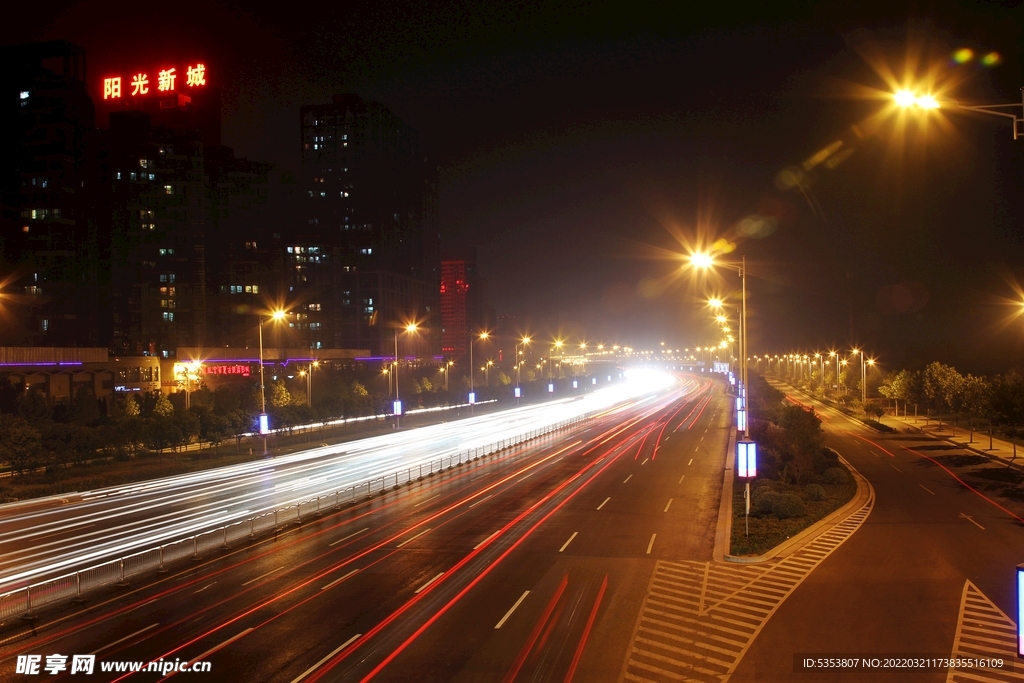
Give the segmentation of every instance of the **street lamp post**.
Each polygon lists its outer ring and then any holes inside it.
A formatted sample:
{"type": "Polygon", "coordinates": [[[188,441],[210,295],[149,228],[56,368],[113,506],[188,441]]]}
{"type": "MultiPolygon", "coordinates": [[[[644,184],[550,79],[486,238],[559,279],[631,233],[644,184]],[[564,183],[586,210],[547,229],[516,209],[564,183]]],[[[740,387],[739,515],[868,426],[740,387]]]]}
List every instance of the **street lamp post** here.
{"type": "Polygon", "coordinates": [[[1024,119],[1014,113],[1000,110],[1021,108],[1024,112],[1024,88],[1022,88],[1022,101],[1002,104],[966,105],[960,103],[955,99],[927,94],[919,94],[908,89],[902,89],[893,94],[893,98],[897,106],[904,109],[916,108],[922,110],[931,110],[940,109],[959,111],[966,111],[996,116],[1010,119],[1013,127],[1012,132],[1014,141],[1024,134],[1024,119]]]}
{"type": "Polygon", "coordinates": [[[531,340],[529,336],[523,336],[521,340],[517,343],[515,348],[516,352],[516,394],[517,404],[518,406],[521,396],[521,390],[520,386],[521,382],[521,368],[524,361],[525,363],[525,346],[529,344],[531,340]],[[521,346],[524,350],[519,350],[521,346]],[[523,357],[519,358],[521,354],[523,357]]]}
{"type": "Polygon", "coordinates": [[[395,337],[395,354],[394,377],[395,400],[394,407],[395,423],[396,429],[400,429],[400,417],[402,413],[402,407],[399,390],[399,369],[398,338],[403,332],[408,333],[412,333],[418,331],[418,325],[415,323],[409,323],[403,328],[396,328],[395,337]]]}
{"type": "Polygon", "coordinates": [[[471,407],[471,413],[473,412],[476,400],[475,393],[475,368],[473,360],[473,346],[476,339],[485,340],[489,338],[489,333],[485,331],[480,333],[477,337],[471,337],[470,342],[470,359],[471,389],[469,402],[471,407]]]}
{"type": "MultiPolygon", "coordinates": [[[[266,408],[264,366],[263,332],[264,317],[261,313],[258,317],[259,354],[261,401],[261,413],[259,419],[259,430],[263,438],[263,455],[268,455],[267,438],[267,434],[269,431],[269,423],[266,408]]],[[[271,313],[269,319],[275,321],[279,321],[284,319],[286,312],[282,310],[276,310],[271,313]]]]}
{"type": "MultiPolygon", "coordinates": [[[[747,356],[747,327],[746,304],[746,274],[747,272],[744,254],[738,262],[719,262],[719,264],[737,269],[741,282],[740,329],[739,342],[740,350],[739,357],[745,360],[747,356]]],[[[693,266],[700,268],[712,268],[717,262],[708,254],[694,253],[690,259],[693,266]]],[[[749,390],[747,365],[745,361],[741,363],[741,382],[745,393],[744,405],[749,405],[749,390]]],[[[742,434],[745,439],[749,432],[747,425],[742,434]]]]}

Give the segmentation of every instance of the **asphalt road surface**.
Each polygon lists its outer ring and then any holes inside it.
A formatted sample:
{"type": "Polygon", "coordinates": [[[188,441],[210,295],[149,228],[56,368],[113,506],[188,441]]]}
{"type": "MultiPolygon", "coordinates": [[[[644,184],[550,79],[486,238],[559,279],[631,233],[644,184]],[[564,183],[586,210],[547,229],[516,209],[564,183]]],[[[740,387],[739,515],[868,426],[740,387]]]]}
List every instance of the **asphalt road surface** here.
{"type": "Polygon", "coordinates": [[[101,665],[115,662],[206,661],[212,673],[187,675],[221,681],[435,681],[618,680],[639,607],[657,559],[665,557],[711,558],[730,420],[721,384],[695,377],[672,392],[611,406],[579,429],[501,452],[347,509],[282,530],[276,537],[233,548],[147,582],[97,595],[88,603],[44,614],[35,622],[0,625],[0,679],[15,679],[17,655],[97,654],[95,680],[155,680],[154,674],[100,673],[101,665]]]}
{"type": "MultiPolygon", "coordinates": [[[[1007,647],[1005,621],[993,608],[1012,618],[1015,614],[1014,566],[1024,561],[1024,522],[998,500],[962,485],[930,456],[948,452],[939,442],[915,433],[883,435],[817,403],[829,443],[872,483],[876,496],[875,507],[860,529],[815,569],[769,619],[730,679],[731,683],[807,680],[830,682],[907,680],[934,683],[950,680],[946,670],[927,673],[900,671],[816,672],[794,674],[794,654],[850,653],[862,656],[893,654],[952,654],[955,639],[975,638],[969,652],[982,656],[1012,657],[1013,649],[1007,647]],[[966,586],[974,597],[966,603],[966,618],[962,612],[966,586]]],[[[962,680],[987,681],[1024,680],[1024,660],[1016,660],[1017,676],[978,671],[962,680]]]]}
{"type": "MultiPolygon", "coordinates": [[[[632,377],[581,396],[307,450],[285,456],[145,482],[0,506],[0,593],[166,543],[340,489],[392,472],[428,466],[428,462],[583,415],[594,414],[620,403],[649,398],[669,389],[664,376],[654,377],[649,373],[635,372],[632,377]]],[[[683,389],[692,389],[693,380],[681,380],[683,389]]]]}

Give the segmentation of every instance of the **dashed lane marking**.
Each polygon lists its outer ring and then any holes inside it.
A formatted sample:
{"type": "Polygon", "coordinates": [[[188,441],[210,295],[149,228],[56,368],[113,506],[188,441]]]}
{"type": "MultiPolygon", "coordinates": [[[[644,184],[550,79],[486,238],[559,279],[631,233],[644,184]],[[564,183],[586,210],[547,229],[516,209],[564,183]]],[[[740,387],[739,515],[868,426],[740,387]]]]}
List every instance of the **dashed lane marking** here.
{"type": "Polygon", "coordinates": [[[633,635],[619,681],[679,681],[720,682],[729,678],[764,625],[784,601],[816,567],[861,526],[872,510],[875,498],[872,494],[861,508],[788,557],[764,564],[750,565],[691,561],[675,562],[658,559],[633,635]]]}
{"type": "Polygon", "coordinates": [[[560,553],[564,551],[576,536],[577,536],[578,532],[573,532],[572,534],[559,550],[560,553]]]}
{"type": "Polygon", "coordinates": [[[634,475],[630,474],[623,482],[623,484],[627,483],[632,477],[634,475]]]}
{"type": "MultiPolygon", "coordinates": [[[[1017,643],[1016,624],[977,588],[969,579],[964,586],[960,607],[958,622],[953,644],[951,658],[1000,658],[1006,661],[1014,661],[1017,643]]],[[[1001,682],[1024,681],[1024,672],[1019,671],[951,668],[947,672],[946,683],[1001,682]]]]}
{"type": "Polygon", "coordinates": [[[922,484],[919,484],[919,486],[930,494],[933,495],[935,495],[935,493],[926,487],[922,484]]]}
{"type": "Polygon", "coordinates": [[[663,512],[667,512],[672,502],[672,498],[670,498],[667,503],[663,511],[663,512]]]}
{"type": "Polygon", "coordinates": [[[691,458],[688,463],[688,467],[690,465],[692,465],[693,459],[694,458],[691,458]]]}
{"type": "Polygon", "coordinates": [[[902,474],[902,470],[901,470],[894,465],[893,466],[890,462],[890,467],[891,467],[898,472],[901,472],[902,474]]]}
{"type": "Polygon", "coordinates": [[[610,497],[608,497],[595,509],[600,510],[603,508],[606,503],[610,501],[610,497]]]}
{"type": "Polygon", "coordinates": [[[681,484],[683,481],[685,477],[685,474],[683,474],[679,480],[678,484],[681,484]]]}
{"type": "Polygon", "coordinates": [[[654,542],[656,537],[656,533],[652,534],[652,535],[647,548],[646,553],[646,554],[650,554],[652,550],[654,542]]]}

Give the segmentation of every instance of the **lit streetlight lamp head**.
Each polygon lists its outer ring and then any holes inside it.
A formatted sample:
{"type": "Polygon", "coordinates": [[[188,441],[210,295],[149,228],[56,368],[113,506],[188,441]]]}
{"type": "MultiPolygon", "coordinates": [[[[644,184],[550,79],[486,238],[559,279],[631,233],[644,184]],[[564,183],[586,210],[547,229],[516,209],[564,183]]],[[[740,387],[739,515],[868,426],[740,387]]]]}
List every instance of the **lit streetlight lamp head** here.
{"type": "Polygon", "coordinates": [[[712,298],[708,300],[709,306],[716,309],[719,309],[723,307],[723,303],[722,299],[718,298],[712,298]]]}
{"type": "Polygon", "coordinates": [[[489,334],[488,332],[481,332],[478,337],[479,339],[484,340],[488,339],[490,335],[489,334]]]}
{"type": "Polygon", "coordinates": [[[271,315],[271,319],[276,321],[283,320],[287,313],[283,310],[274,310],[271,315]]]}
{"type": "Polygon", "coordinates": [[[405,331],[410,333],[412,332],[416,332],[418,329],[418,325],[415,323],[409,323],[409,324],[405,326],[405,331]]]}
{"type": "Polygon", "coordinates": [[[696,252],[690,255],[689,259],[692,266],[701,269],[706,269],[710,268],[714,265],[714,261],[711,255],[701,252],[696,252]]]}

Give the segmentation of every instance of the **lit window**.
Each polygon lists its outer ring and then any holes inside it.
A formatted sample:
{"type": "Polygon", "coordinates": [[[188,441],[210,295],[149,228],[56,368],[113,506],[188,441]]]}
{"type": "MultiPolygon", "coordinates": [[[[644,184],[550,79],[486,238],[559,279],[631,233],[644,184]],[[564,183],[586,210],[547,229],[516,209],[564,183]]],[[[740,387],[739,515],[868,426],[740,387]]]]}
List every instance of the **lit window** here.
{"type": "Polygon", "coordinates": [[[22,100],[26,100],[30,97],[30,92],[28,91],[20,91],[20,99],[22,100]]]}
{"type": "Polygon", "coordinates": [[[166,195],[173,195],[174,193],[174,189],[173,185],[166,185],[165,184],[164,189],[166,195]]]}
{"type": "Polygon", "coordinates": [[[169,311],[164,311],[162,315],[163,315],[163,320],[166,322],[173,322],[174,320],[174,313],[169,311]]]}
{"type": "Polygon", "coordinates": [[[41,331],[45,332],[49,330],[50,324],[50,323],[49,319],[43,319],[40,321],[40,325],[41,331]]]}
{"type": "Polygon", "coordinates": [[[116,172],[116,178],[117,180],[121,180],[122,179],[122,175],[120,171],[116,172]]]}
{"type": "Polygon", "coordinates": [[[372,248],[361,248],[361,253],[365,255],[371,255],[372,253],[372,248]]]}

